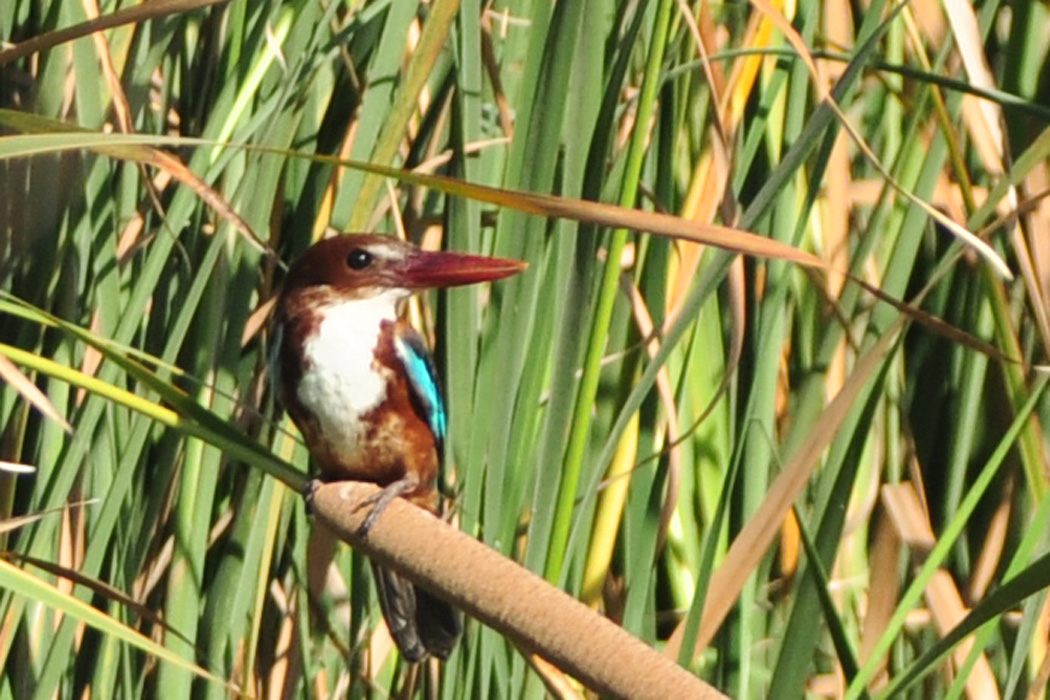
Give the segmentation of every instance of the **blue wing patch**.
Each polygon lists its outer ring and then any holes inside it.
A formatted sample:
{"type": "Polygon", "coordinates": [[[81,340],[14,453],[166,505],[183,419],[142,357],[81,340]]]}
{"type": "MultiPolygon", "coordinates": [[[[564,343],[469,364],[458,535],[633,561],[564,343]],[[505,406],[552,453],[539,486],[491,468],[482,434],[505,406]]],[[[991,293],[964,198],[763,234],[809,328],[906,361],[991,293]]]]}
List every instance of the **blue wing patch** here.
{"type": "Polygon", "coordinates": [[[436,438],[439,457],[443,453],[443,447],[447,434],[448,416],[431,356],[421,336],[409,327],[399,323],[393,335],[395,353],[407,372],[411,386],[429,425],[436,438]]]}

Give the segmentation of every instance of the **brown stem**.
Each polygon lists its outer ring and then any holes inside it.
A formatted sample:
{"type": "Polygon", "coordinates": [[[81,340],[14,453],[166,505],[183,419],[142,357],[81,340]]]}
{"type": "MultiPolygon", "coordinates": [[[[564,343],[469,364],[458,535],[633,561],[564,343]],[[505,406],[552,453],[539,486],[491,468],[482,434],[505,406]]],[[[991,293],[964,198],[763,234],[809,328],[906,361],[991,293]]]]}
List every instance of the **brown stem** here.
{"type": "Polygon", "coordinates": [[[362,503],[379,491],[376,485],[358,482],[341,482],[319,486],[311,497],[316,518],[343,540],[378,563],[402,575],[510,638],[516,645],[540,655],[605,697],[663,700],[667,698],[724,698],[725,696],[604,617],[507,558],[402,499],[395,499],[383,512],[364,539],[358,532],[370,508],[362,503]]]}

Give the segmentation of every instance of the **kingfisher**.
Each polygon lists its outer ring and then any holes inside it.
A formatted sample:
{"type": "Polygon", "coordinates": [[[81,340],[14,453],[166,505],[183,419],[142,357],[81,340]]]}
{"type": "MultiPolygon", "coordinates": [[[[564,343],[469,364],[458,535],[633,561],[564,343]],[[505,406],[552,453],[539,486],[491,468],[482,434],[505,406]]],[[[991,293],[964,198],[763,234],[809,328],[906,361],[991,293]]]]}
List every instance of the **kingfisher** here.
{"type": "MultiPolygon", "coordinates": [[[[439,481],[448,426],[447,412],[431,355],[423,338],[401,316],[401,308],[412,293],[427,288],[441,288],[501,279],[524,270],[524,262],[448,252],[427,252],[393,236],[352,234],[330,238],[314,244],[289,270],[278,302],[279,392],[282,403],[301,432],[324,481],[354,480],[373,482],[383,487],[361,529],[365,535],[392,499],[399,497],[440,515],[439,481]]],[[[392,571],[372,564],[381,611],[404,659],[415,663],[431,655],[446,660],[463,628],[458,611],[392,571]]]]}

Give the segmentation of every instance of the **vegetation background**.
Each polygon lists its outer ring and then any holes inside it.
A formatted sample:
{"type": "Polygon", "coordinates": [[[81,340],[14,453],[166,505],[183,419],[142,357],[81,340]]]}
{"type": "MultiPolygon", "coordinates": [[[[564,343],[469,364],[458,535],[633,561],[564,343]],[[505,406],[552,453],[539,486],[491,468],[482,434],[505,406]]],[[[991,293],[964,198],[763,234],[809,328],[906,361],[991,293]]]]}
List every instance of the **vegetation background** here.
{"type": "Polygon", "coordinates": [[[1036,1],[744,0],[725,1],[388,1],[0,0],[0,431],[0,511],[0,698],[227,698],[233,685],[254,697],[534,697],[581,692],[552,668],[533,664],[494,631],[472,624],[447,665],[417,673],[400,664],[378,619],[365,562],[343,547],[332,571],[311,571],[312,531],[296,492],[309,459],[269,388],[267,316],[286,264],[329,229],[403,231],[413,241],[528,260],[529,272],[505,283],[428,298],[412,314],[435,340],[453,416],[448,454],[460,527],[596,607],[733,697],[1045,697],[1050,668],[1045,588],[1050,582],[1045,382],[1037,368],[1050,349],[1050,176],[1050,6],[1036,1]],[[415,179],[384,179],[333,158],[412,170],[415,179]],[[464,188],[425,177],[436,173],[501,191],[464,188]]]}

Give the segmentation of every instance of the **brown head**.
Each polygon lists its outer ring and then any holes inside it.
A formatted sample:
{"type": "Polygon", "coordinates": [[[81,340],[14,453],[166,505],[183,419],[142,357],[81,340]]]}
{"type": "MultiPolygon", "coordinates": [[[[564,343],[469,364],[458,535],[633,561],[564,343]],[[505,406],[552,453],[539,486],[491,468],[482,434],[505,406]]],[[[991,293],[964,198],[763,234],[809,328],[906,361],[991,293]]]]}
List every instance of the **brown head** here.
{"type": "Polygon", "coordinates": [[[518,261],[448,252],[428,252],[393,236],[361,234],[350,234],[327,239],[313,245],[291,268],[285,282],[285,295],[295,290],[324,287],[346,298],[369,298],[389,290],[405,290],[406,294],[417,289],[450,287],[494,280],[510,276],[524,270],[528,265],[518,261]]]}

